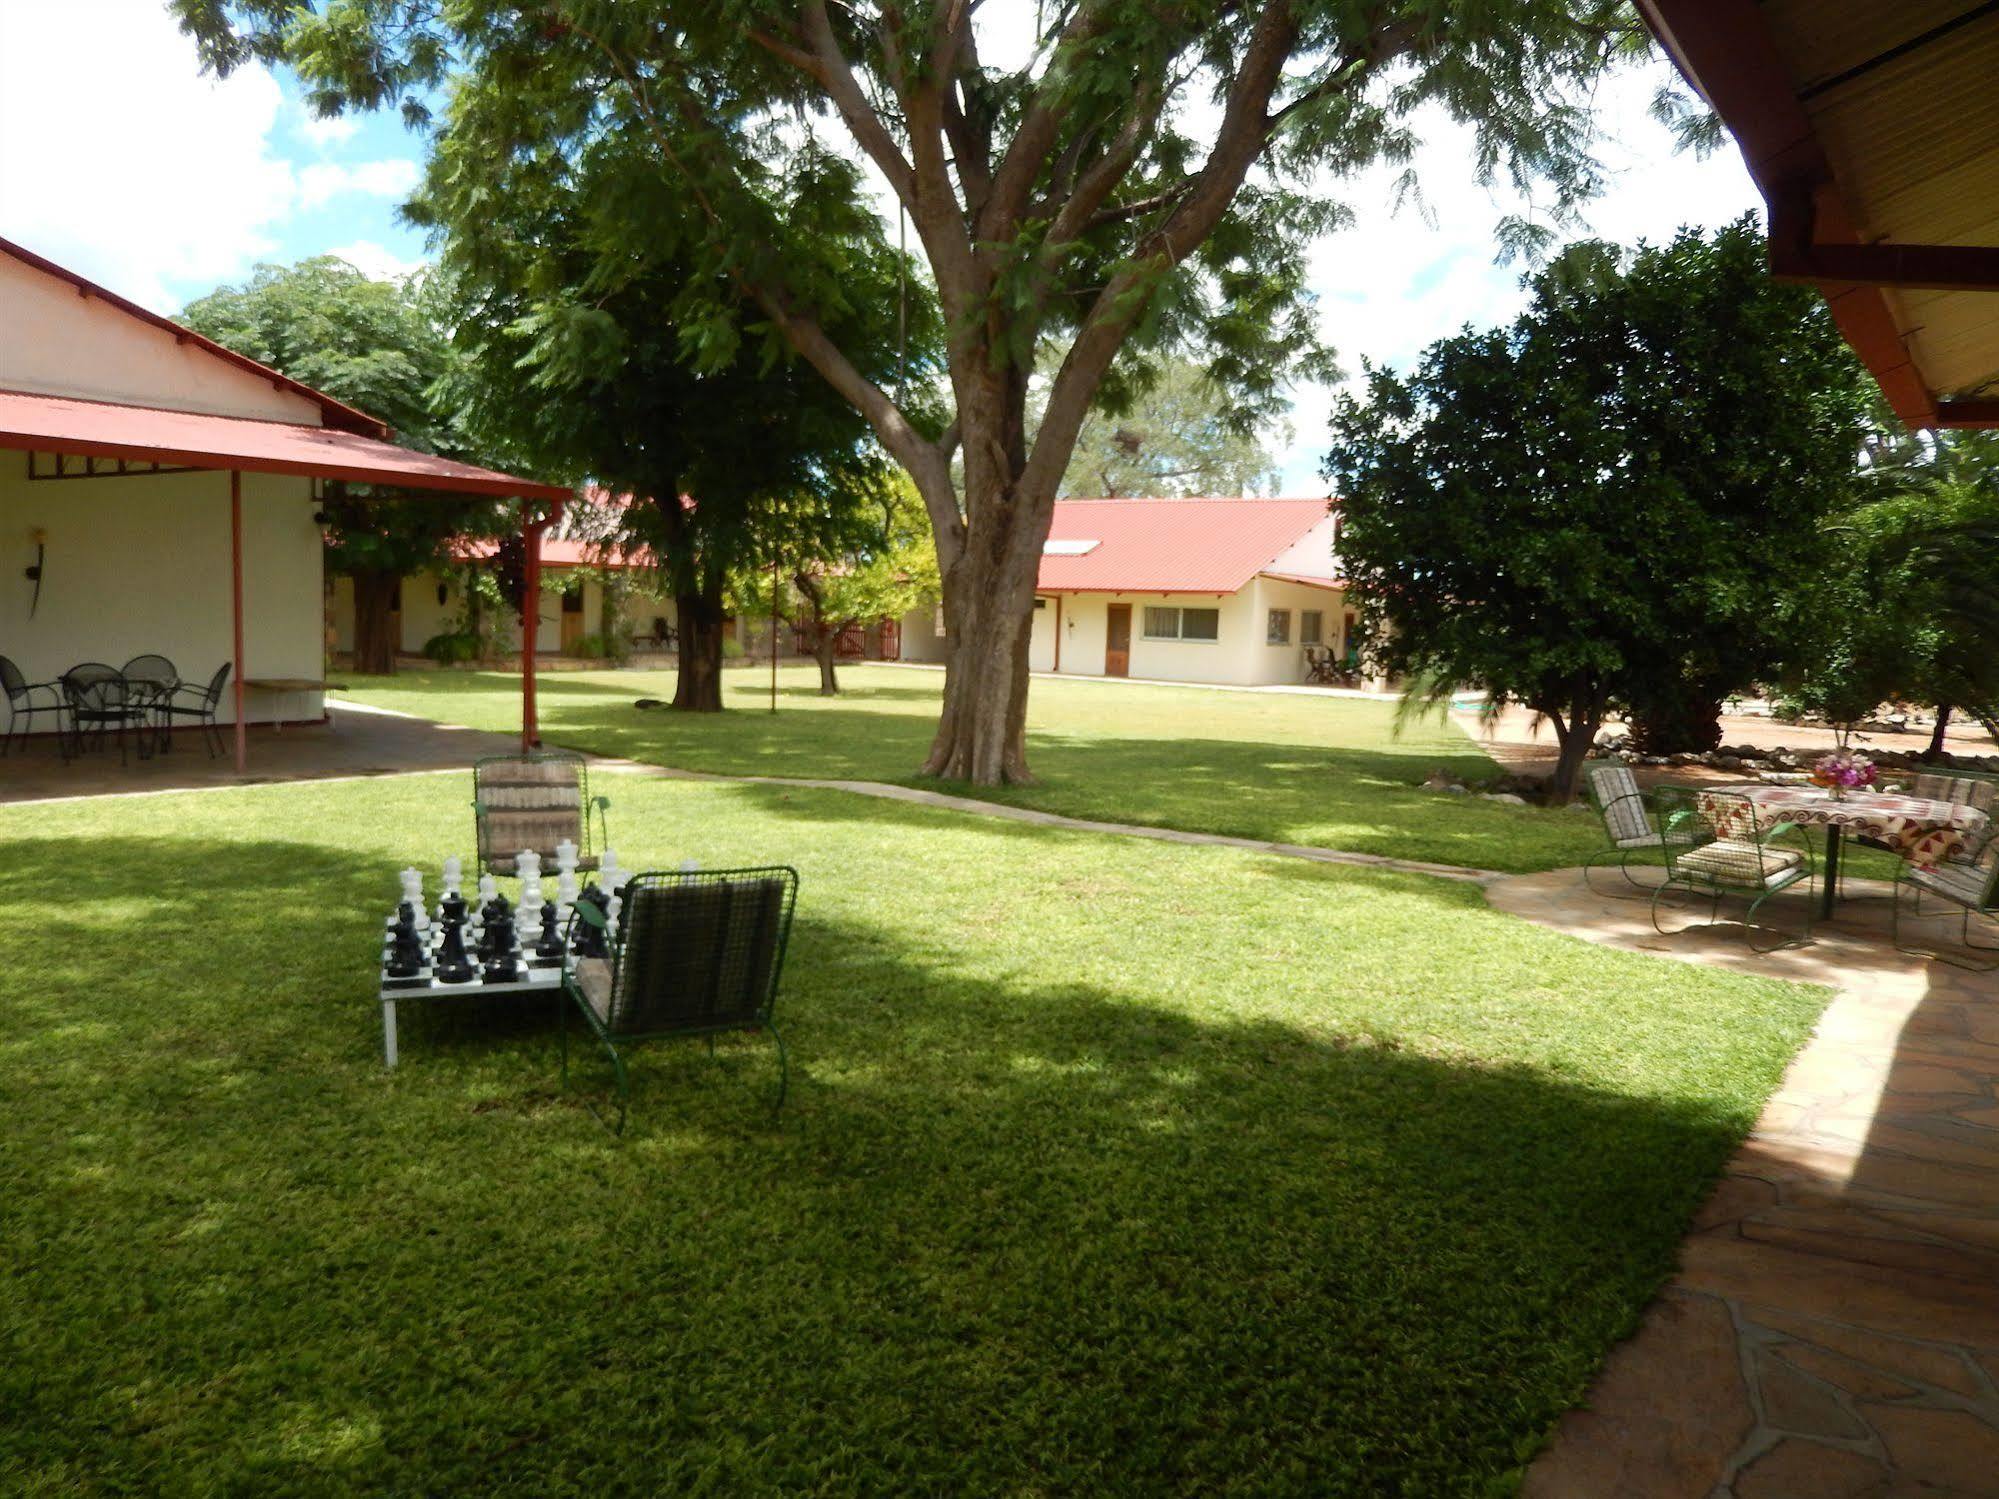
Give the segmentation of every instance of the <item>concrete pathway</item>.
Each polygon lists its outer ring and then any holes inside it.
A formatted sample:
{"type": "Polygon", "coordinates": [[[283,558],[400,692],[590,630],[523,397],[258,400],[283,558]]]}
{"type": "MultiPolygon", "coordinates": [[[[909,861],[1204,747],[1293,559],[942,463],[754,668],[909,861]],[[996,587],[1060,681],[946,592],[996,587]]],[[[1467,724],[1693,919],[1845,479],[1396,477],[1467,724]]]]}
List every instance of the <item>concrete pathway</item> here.
{"type": "MultiPolygon", "coordinates": [[[[1574,870],[1492,881],[1487,893],[1498,909],[1602,944],[1834,987],[1822,1019],[1694,1225],[1677,1275],[1600,1373],[1583,1407],[1566,1417],[1523,1488],[1529,1499],[1849,1499],[1859,1496],[1999,1496],[1999,1003],[1999,976],[1896,953],[1887,941],[1885,887],[1861,885],[1816,945],[1768,955],[1752,954],[1736,927],[1657,936],[1643,902],[1588,894],[1574,870]]],[[[1947,935],[1940,921],[1915,929],[1930,941],[1947,935]]],[[[1796,921],[1795,901],[1772,924],[1796,921]]]]}

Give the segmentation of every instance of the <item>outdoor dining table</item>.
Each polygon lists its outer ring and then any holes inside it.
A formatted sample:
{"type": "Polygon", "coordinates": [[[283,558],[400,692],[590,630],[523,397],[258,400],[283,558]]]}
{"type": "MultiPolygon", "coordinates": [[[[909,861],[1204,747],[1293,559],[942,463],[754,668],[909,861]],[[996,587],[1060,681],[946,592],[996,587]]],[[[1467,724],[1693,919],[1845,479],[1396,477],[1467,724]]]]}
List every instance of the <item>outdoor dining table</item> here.
{"type": "Polygon", "coordinates": [[[1987,814],[1976,807],[1899,793],[1849,790],[1836,799],[1828,789],[1813,786],[1762,785],[1716,789],[1725,795],[1701,797],[1701,808],[1724,837],[1752,831],[1728,825],[1739,816],[1739,800],[1754,802],[1758,823],[1765,831],[1779,821],[1825,829],[1826,841],[1822,871],[1821,916],[1831,916],[1836,899],[1842,841],[1846,834],[1874,839],[1917,866],[1928,867],[1944,860],[1974,839],[1988,824],[1987,814]]]}

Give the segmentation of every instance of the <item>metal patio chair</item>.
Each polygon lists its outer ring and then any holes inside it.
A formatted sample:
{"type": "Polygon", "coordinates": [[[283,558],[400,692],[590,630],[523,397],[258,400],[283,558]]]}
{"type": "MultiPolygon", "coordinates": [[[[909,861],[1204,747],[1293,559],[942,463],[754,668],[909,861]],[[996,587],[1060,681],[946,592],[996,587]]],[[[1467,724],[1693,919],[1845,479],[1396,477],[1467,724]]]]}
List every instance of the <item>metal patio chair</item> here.
{"type": "Polygon", "coordinates": [[[171,730],[176,719],[190,719],[200,724],[211,759],[223,751],[224,746],[217,719],[220,704],[233,664],[225,661],[215,672],[205,687],[198,688],[183,683],[160,699],[156,706],[163,732],[170,743],[171,730]]]}
{"type": "Polygon", "coordinates": [[[1672,890],[1710,897],[1710,925],[1718,921],[1721,899],[1730,896],[1748,898],[1749,905],[1742,922],[1751,947],[1761,952],[1810,942],[1813,901],[1809,898],[1816,865],[1810,840],[1801,828],[1785,820],[1764,827],[1755,800],[1738,792],[1665,785],[1655,789],[1656,809],[1668,876],[1652,897],[1651,918],[1656,931],[1667,934],[1659,919],[1661,900],[1672,890]],[[1797,936],[1761,947],[1756,940],[1758,911],[1770,897],[1802,882],[1806,890],[1803,931],[1797,936]]]}
{"type": "Polygon", "coordinates": [[[577,845],[579,870],[595,870],[599,859],[590,837],[590,812],[595,811],[606,842],[608,797],[590,795],[584,756],[567,750],[538,750],[523,754],[482,758],[474,763],[474,806],[478,857],[482,869],[501,876],[514,874],[517,855],[525,849],[539,853],[544,871],[556,868],[556,846],[566,838],[577,845]]]}
{"type": "Polygon", "coordinates": [[[24,748],[35,716],[44,714],[53,715],[60,745],[68,704],[59,681],[30,683],[13,660],[0,655],[0,690],[4,690],[9,710],[9,719],[5,736],[0,738],[0,755],[7,753],[18,734],[24,748]]]}
{"type": "MultiPolygon", "coordinates": [[[[609,956],[577,958],[565,970],[561,986],[612,1061],[618,1104],[617,1133],[623,1133],[630,1084],[623,1053],[633,1043],[680,1036],[708,1036],[736,1030],[768,1031],[777,1045],[780,1073],[774,1108],[782,1108],[788,1085],[788,1056],[772,1016],[795,908],[799,879],[794,868],[772,866],[729,870],[639,874],[622,886],[620,922],[609,943],[609,956]]],[[[572,933],[579,921],[604,932],[608,921],[601,907],[586,899],[573,906],[572,933]]],[[[569,1066],[569,1003],[562,1004],[562,1079],[567,1087],[569,1066]]]]}
{"type": "MultiPolygon", "coordinates": [[[[1972,952],[1999,952],[1999,944],[1974,942],[1971,935],[1973,916],[1999,921],[1999,827],[1988,827],[1980,841],[1950,858],[1927,868],[1906,861],[1894,884],[1890,931],[1897,950],[1920,955],[1932,955],[1904,945],[1901,933],[1904,890],[1912,893],[1912,917],[1923,919],[1922,903],[1925,896],[1940,900],[1962,911],[1960,945],[1972,952]]],[[[1987,972],[1999,964],[1975,965],[1987,972]]]]}
{"type": "Polygon", "coordinates": [[[144,687],[135,692],[118,668],[99,662],[84,662],[67,670],[60,680],[70,719],[70,753],[81,754],[86,736],[94,732],[98,745],[102,745],[106,735],[115,733],[122,765],[129,763],[126,738],[128,729],[138,732],[142,758],[150,751],[144,736],[147,727],[152,693],[144,687]]]}
{"type": "Polygon", "coordinates": [[[1614,860],[1627,885],[1645,892],[1652,888],[1634,879],[1630,871],[1630,860],[1635,853],[1664,850],[1664,843],[1630,767],[1619,762],[1591,767],[1586,778],[1586,794],[1602,822],[1608,846],[1589,855],[1582,867],[1584,884],[1589,888],[1591,869],[1614,860]]]}
{"type": "Polygon", "coordinates": [[[135,656],[126,662],[121,671],[135,697],[149,693],[151,701],[146,704],[154,719],[156,745],[165,745],[167,721],[160,707],[182,685],[177,670],[171,660],[162,655],[149,653],[135,656]]]}

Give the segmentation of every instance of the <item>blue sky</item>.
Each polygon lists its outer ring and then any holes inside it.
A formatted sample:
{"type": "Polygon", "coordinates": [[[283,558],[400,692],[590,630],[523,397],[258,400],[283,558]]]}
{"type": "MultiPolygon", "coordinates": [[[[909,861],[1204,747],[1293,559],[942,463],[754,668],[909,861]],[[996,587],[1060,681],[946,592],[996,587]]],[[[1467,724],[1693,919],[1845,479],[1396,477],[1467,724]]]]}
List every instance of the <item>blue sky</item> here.
{"type": "MultiPolygon", "coordinates": [[[[255,264],[336,252],[372,274],[401,274],[422,263],[422,237],[399,222],[396,209],[418,178],[423,145],[393,114],[315,121],[289,81],[249,68],[222,84],[203,77],[160,0],[0,0],[0,234],[168,314],[218,284],[243,279],[255,264]]],[[[1522,305],[1518,268],[1493,264],[1493,225],[1529,205],[1475,181],[1467,132],[1443,119],[1419,120],[1422,202],[1395,211],[1395,169],[1324,185],[1354,206],[1358,226],[1314,245],[1311,262],[1322,328],[1350,377],[1365,359],[1398,366],[1467,323],[1485,327],[1508,319],[1522,305]]],[[[1669,70],[1658,62],[1605,84],[1597,95],[1609,189],[1589,210],[1589,232],[1622,242],[1668,237],[1681,224],[1720,225],[1759,203],[1733,148],[1703,161],[1678,153],[1645,108],[1669,70]]],[[[1275,434],[1285,494],[1323,493],[1317,470],[1332,387],[1295,390],[1290,434],[1275,434]]],[[[983,52],[1002,63],[1008,28],[1027,20],[1034,0],[989,0],[980,17],[1000,34],[983,52]]]]}

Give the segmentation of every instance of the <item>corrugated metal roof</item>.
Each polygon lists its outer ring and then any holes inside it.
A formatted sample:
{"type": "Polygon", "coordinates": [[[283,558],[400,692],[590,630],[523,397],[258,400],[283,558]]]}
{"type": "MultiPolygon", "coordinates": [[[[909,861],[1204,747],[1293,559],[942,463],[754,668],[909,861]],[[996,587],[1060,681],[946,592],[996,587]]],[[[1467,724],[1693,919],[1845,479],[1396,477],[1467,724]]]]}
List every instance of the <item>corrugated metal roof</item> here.
{"type": "MultiPolygon", "coordinates": [[[[1122,499],[1057,501],[1049,541],[1100,542],[1085,554],[1043,553],[1037,587],[1042,592],[1179,593],[1225,595],[1240,590],[1329,514],[1327,499],[1202,498],[1198,499],[1122,499]]],[[[1332,578],[1332,558],[1328,550],[1325,577],[1332,578]]]]}
{"type": "Polygon", "coordinates": [[[148,461],[207,469],[289,474],[411,488],[510,497],[567,500],[572,491],[405,448],[361,434],[336,429],[0,390],[0,448],[148,461]]]}

